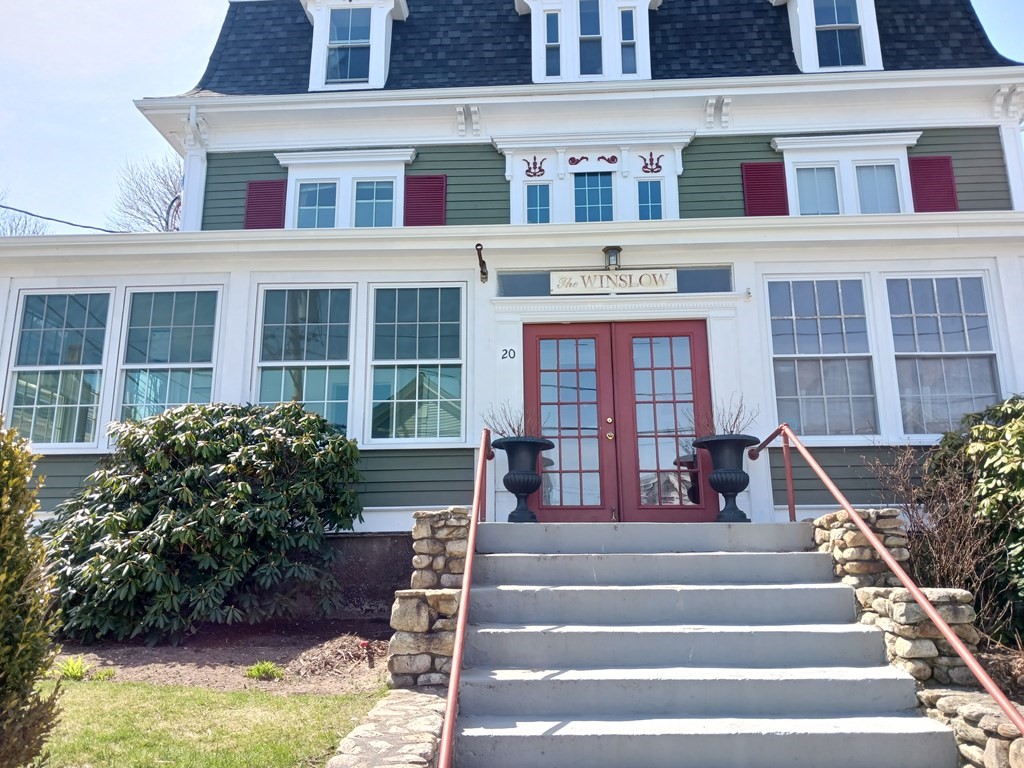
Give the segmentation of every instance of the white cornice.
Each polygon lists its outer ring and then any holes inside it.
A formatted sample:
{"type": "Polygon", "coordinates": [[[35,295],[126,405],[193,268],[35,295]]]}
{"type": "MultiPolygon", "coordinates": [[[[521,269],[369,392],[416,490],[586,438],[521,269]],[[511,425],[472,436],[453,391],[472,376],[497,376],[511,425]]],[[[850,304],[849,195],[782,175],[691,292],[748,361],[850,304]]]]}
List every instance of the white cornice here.
{"type": "Polygon", "coordinates": [[[565,133],[507,136],[496,136],[491,140],[497,150],[502,152],[541,149],[572,148],[595,148],[624,145],[631,146],[644,146],[662,144],[680,145],[684,149],[695,136],[695,132],[675,131],[654,131],[632,132],[600,132],[581,134],[569,134],[565,133]]]}
{"type": "Polygon", "coordinates": [[[482,241],[489,253],[503,253],[513,257],[527,249],[542,253],[559,253],[571,249],[599,249],[612,241],[628,252],[699,247],[709,250],[735,247],[774,250],[819,245],[835,248],[857,248],[938,243],[969,243],[1008,246],[1020,254],[1024,237],[1024,212],[980,213],[918,214],[876,216],[720,218],[651,222],[523,226],[503,225],[472,227],[414,227],[380,230],[266,230],[108,235],[67,235],[0,238],[0,263],[34,269],[54,269],[65,275],[70,268],[89,271],[91,263],[123,264],[124,268],[164,264],[169,258],[205,263],[237,260],[242,263],[257,255],[301,254],[333,262],[347,260],[364,265],[369,254],[382,257],[406,255],[422,259],[426,253],[465,252],[467,263],[476,264],[475,244],[482,241]]]}
{"type": "Polygon", "coordinates": [[[771,147],[779,153],[790,150],[845,149],[876,147],[907,147],[916,145],[923,132],[900,132],[853,134],[843,135],[794,136],[778,137],[771,140],[771,147]]]}
{"type": "Polygon", "coordinates": [[[279,153],[275,154],[276,158],[283,167],[310,165],[339,165],[360,163],[385,162],[401,162],[407,164],[413,161],[417,151],[413,148],[400,148],[398,149],[361,149],[357,151],[326,151],[279,153]]]}

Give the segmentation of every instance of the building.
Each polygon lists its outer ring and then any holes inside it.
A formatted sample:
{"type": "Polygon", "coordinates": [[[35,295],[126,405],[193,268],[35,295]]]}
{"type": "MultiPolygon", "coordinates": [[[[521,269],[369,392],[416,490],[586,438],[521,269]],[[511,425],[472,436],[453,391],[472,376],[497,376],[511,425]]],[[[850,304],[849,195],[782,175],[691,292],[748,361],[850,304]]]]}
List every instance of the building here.
{"type": "MultiPolygon", "coordinates": [[[[711,493],[686,493],[707,471],[704,457],[693,464],[692,438],[740,402],[759,413],[748,431],[764,435],[782,420],[794,426],[856,503],[878,496],[863,460],[905,444],[930,444],[964,414],[1023,388],[1024,266],[1024,68],[995,52],[966,0],[232,0],[207,71],[193,92],[140,100],[137,107],[186,159],[182,232],[174,234],[30,238],[0,242],[2,406],[9,422],[31,437],[48,480],[44,508],[67,496],[109,448],[104,425],[190,401],[270,402],[298,397],[358,438],[364,455],[366,531],[408,530],[410,510],[470,501],[474,451],[486,412],[505,403],[524,407],[559,444],[547,457],[540,511],[547,520],[706,520],[718,507],[711,493]]],[[[777,456],[751,466],[752,486],[742,504],[757,522],[784,518],[777,456]]],[[[797,499],[808,511],[828,500],[808,484],[797,499]]],[[[501,490],[490,508],[512,506],[501,490]]]]}

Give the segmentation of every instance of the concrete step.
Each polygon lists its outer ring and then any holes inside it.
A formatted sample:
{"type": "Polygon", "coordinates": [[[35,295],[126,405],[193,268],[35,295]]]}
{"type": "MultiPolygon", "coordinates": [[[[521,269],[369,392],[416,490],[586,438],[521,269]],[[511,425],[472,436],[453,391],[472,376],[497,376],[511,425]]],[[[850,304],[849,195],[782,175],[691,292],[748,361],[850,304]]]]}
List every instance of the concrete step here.
{"type": "Polygon", "coordinates": [[[472,715],[521,715],[527,712],[530,717],[554,717],[570,711],[576,716],[661,715],[679,717],[773,717],[784,711],[787,716],[870,715],[880,712],[912,711],[916,708],[915,684],[910,676],[887,665],[869,668],[835,667],[774,668],[619,667],[595,669],[466,669],[463,674],[459,698],[461,710],[472,715]]]}
{"type": "Polygon", "coordinates": [[[469,618],[470,623],[500,622],[625,624],[649,623],[736,625],[767,625],[781,623],[827,623],[852,622],[855,618],[855,596],[851,586],[834,584],[823,584],[722,586],[718,585],[681,586],[673,585],[595,587],[591,586],[541,586],[529,585],[473,586],[469,618]]]}
{"type": "Polygon", "coordinates": [[[623,626],[558,623],[470,625],[465,648],[465,666],[515,668],[617,667],[627,663],[676,666],[768,668],[772,667],[831,666],[871,667],[885,663],[884,648],[880,633],[873,627],[856,624],[793,624],[770,626],[728,626],[645,624],[623,626]]]}
{"type": "Polygon", "coordinates": [[[951,730],[923,716],[884,712],[875,717],[761,718],[611,718],[474,716],[467,711],[457,724],[458,768],[519,768],[525,765],[541,768],[679,768],[686,765],[704,768],[822,768],[866,768],[876,766],[907,768],[956,768],[957,751],[951,730]]]}
{"type": "Polygon", "coordinates": [[[561,554],[584,553],[732,552],[792,552],[809,550],[813,543],[810,523],[752,524],[596,523],[519,524],[503,523],[485,523],[478,528],[477,553],[518,553],[561,554]]]}
{"type": "Polygon", "coordinates": [[[474,570],[474,586],[492,584],[538,585],[542,584],[579,585],[718,584],[723,585],[767,583],[784,584],[833,581],[833,560],[829,554],[816,552],[758,553],[725,552],[705,553],[688,552],[682,553],[630,554],[521,554],[505,553],[476,555],[474,570]]]}

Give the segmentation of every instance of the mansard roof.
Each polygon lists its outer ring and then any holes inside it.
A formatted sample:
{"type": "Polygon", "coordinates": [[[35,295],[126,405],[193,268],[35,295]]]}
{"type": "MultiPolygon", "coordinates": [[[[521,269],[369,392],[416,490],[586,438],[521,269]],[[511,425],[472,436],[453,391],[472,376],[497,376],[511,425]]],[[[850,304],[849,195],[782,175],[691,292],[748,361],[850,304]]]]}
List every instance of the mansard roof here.
{"type": "MultiPolygon", "coordinates": [[[[517,14],[512,0],[409,0],[409,19],[394,23],[390,67],[385,90],[520,85],[531,84],[530,19],[517,14]]],[[[651,59],[653,80],[798,74],[786,5],[774,6],[765,0],[664,0],[659,10],[651,12],[651,59]]],[[[299,0],[233,0],[204,76],[190,95],[274,95],[308,93],[313,29],[299,0]]],[[[1016,63],[998,54],[987,38],[969,0],[875,0],[884,67],[888,71],[1012,66],[1016,63]]]]}

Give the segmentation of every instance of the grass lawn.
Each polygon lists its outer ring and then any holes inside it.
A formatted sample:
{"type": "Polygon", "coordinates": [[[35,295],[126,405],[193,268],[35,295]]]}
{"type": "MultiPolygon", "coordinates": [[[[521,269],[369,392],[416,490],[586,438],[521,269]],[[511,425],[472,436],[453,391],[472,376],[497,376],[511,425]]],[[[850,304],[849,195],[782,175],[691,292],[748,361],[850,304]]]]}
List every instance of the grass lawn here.
{"type": "Polygon", "coordinates": [[[217,692],[200,688],[112,682],[63,683],[60,722],[50,737],[51,768],[310,768],[321,768],[340,740],[387,691],[382,687],[378,692],[331,696],[269,694],[261,691],[217,692]]]}

